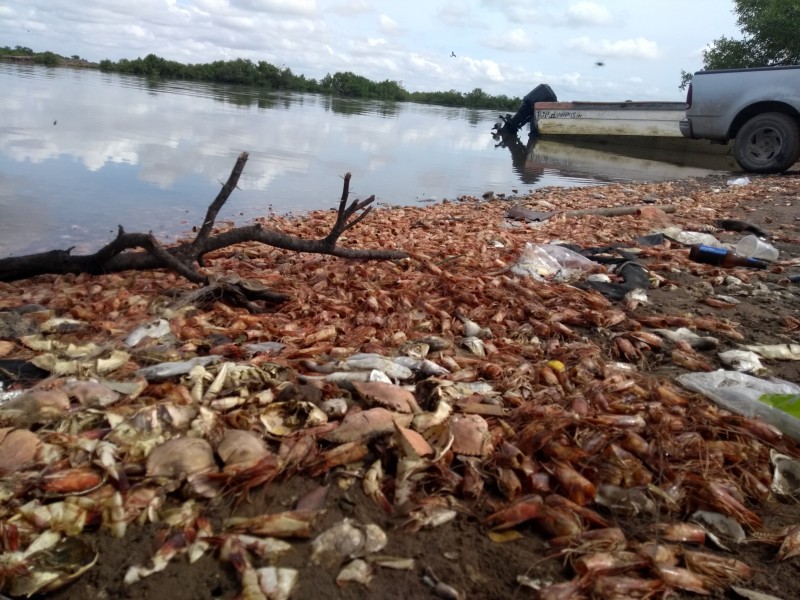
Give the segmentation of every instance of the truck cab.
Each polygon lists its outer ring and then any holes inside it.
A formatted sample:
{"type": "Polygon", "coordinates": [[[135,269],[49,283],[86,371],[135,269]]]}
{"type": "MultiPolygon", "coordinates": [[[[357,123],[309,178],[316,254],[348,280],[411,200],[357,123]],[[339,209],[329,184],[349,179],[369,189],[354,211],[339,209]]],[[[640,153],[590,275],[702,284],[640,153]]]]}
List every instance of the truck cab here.
{"type": "Polygon", "coordinates": [[[734,140],[734,155],[739,165],[746,171],[757,173],[778,173],[789,169],[800,157],[800,66],[785,66],[699,71],[694,74],[687,92],[687,113],[680,123],[680,131],[685,137],[723,143],[734,140]]]}

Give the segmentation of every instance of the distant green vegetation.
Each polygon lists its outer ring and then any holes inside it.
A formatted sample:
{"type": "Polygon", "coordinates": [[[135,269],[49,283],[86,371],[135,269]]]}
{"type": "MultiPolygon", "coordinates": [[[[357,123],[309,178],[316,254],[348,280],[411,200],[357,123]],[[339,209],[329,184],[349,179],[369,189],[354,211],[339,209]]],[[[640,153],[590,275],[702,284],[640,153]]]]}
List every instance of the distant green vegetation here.
{"type": "Polygon", "coordinates": [[[97,68],[98,64],[89,62],[78,55],[73,55],[70,57],[62,56],[50,51],[40,52],[36,52],[29,48],[17,45],[13,48],[6,46],[0,48],[0,60],[25,62],[44,65],[50,67],[62,67],[64,66],[86,68],[97,68]]]}
{"type": "Polygon", "coordinates": [[[116,62],[104,59],[99,65],[101,70],[168,79],[179,79],[234,84],[253,86],[267,89],[312,92],[350,98],[416,102],[449,106],[503,110],[516,110],[521,102],[520,98],[510,98],[504,95],[492,96],[477,88],[466,94],[453,90],[445,92],[407,92],[401,82],[388,80],[376,82],[350,72],[338,72],[326,75],[321,81],[294,74],[290,68],[278,67],[264,61],[252,62],[249,58],[200,64],[184,64],[150,54],[145,57],[133,60],[123,59],[116,62]]]}
{"type": "Polygon", "coordinates": [[[13,49],[7,46],[0,48],[0,59],[15,60],[28,60],[48,66],[77,66],[100,69],[104,71],[138,75],[154,79],[177,79],[242,85],[269,90],[282,90],[328,94],[336,97],[393,101],[404,101],[447,106],[510,111],[515,111],[522,101],[518,97],[492,96],[477,88],[465,94],[455,90],[432,92],[409,92],[402,86],[402,82],[387,80],[376,82],[350,72],[338,72],[326,75],[321,81],[294,74],[290,68],[278,67],[264,61],[252,62],[249,58],[200,64],[185,64],[165,59],[152,54],[134,60],[122,59],[116,62],[106,59],[97,64],[88,62],[77,55],[66,57],[50,52],[35,52],[30,48],[17,46],[13,49]]]}

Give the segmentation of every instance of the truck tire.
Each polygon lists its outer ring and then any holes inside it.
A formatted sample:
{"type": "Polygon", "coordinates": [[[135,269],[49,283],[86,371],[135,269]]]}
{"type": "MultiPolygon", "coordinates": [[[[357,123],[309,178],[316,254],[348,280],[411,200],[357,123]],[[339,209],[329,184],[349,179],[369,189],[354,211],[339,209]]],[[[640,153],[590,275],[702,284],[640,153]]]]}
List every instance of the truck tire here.
{"type": "Polygon", "coordinates": [[[796,120],[782,113],[764,113],[753,117],[741,127],[735,138],[734,152],[736,161],[746,171],[757,173],[778,173],[788,170],[800,157],[800,131],[796,120]]]}

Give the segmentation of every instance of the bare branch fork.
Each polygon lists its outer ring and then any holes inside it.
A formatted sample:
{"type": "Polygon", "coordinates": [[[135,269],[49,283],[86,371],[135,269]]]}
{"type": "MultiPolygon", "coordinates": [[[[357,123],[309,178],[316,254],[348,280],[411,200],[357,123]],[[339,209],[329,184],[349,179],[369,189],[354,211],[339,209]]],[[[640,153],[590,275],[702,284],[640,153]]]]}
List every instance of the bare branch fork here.
{"type": "MultiPolygon", "coordinates": [[[[206,286],[210,284],[209,277],[197,271],[195,264],[203,265],[203,255],[242,242],[257,242],[284,249],[300,252],[318,253],[353,259],[393,260],[408,257],[407,253],[397,250],[344,248],[337,246],[337,241],[344,232],[358,224],[371,212],[375,196],[347,204],[351,174],[346,173],[336,221],[326,237],[319,239],[303,239],[257,224],[239,227],[212,235],[217,216],[237,184],[248,158],[248,153],[241,152],[228,178],[208,208],[200,229],[194,239],[168,248],[160,244],[151,233],[126,233],[120,225],[116,238],[92,255],[71,255],[71,248],[15,257],[0,259],[0,281],[14,281],[43,274],[87,273],[96,275],[130,270],[142,270],[162,268],[172,269],[190,281],[206,286]]],[[[277,302],[285,299],[278,294],[263,292],[257,298],[277,302]]],[[[219,286],[220,279],[215,278],[214,286],[219,286]]],[[[252,296],[254,292],[249,289],[246,293],[252,296]]]]}

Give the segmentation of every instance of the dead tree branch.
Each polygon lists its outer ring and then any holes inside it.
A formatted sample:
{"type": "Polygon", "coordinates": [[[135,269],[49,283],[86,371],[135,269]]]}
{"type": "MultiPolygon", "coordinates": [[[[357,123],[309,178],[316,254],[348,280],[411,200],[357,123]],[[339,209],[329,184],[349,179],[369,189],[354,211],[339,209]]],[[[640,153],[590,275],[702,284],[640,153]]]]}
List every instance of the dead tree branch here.
{"type": "MultiPolygon", "coordinates": [[[[216,250],[244,242],[256,242],[292,251],[325,254],[343,258],[367,260],[394,260],[408,257],[404,251],[395,250],[342,248],[336,245],[342,234],[359,223],[371,212],[374,196],[347,205],[351,173],[345,175],[342,195],[336,221],[327,235],[319,239],[304,239],[256,224],[238,227],[214,235],[213,230],[217,216],[237,184],[249,155],[243,151],[239,156],[227,180],[214,200],[209,206],[204,220],[194,239],[171,247],[163,247],[151,233],[126,233],[120,225],[116,238],[91,255],[72,255],[71,248],[0,259],[0,281],[14,281],[44,274],[88,273],[95,275],[131,270],[143,270],[164,268],[173,270],[192,282],[209,287],[209,278],[197,271],[195,265],[202,265],[203,256],[216,250]]],[[[255,293],[252,289],[238,288],[228,280],[225,284],[228,294],[244,293],[241,303],[245,304],[255,293]]],[[[278,303],[282,296],[261,290],[254,297],[278,303]]]]}

